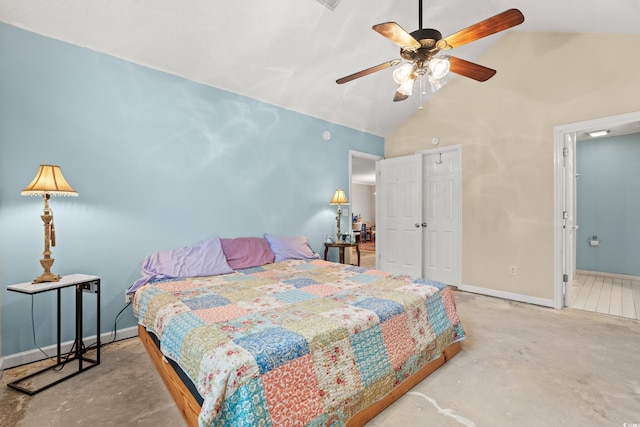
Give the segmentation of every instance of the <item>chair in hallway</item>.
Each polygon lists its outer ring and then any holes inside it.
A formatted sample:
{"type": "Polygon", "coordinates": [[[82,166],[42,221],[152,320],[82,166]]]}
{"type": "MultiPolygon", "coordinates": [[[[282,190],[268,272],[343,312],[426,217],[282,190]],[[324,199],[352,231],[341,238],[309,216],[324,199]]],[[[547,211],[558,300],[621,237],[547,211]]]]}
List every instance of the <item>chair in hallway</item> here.
{"type": "Polygon", "coordinates": [[[360,235],[361,235],[361,241],[363,242],[371,240],[371,229],[368,225],[367,223],[362,223],[360,235]]]}

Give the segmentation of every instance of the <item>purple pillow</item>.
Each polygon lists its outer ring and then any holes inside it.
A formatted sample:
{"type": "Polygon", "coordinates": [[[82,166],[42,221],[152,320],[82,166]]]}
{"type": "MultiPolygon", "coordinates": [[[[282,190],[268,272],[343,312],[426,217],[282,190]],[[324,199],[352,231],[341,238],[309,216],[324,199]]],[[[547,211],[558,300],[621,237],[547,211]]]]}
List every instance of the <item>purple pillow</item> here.
{"type": "Polygon", "coordinates": [[[275,262],[277,262],[289,259],[318,259],[319,255],[313,252],[309,245],[307,238],[303,236],[277,236],[265,234],[265,238],[275,255],[275,262]]]}
{"type": "Polygon", "coordinates": [[[219,275],[233,272],[224,255],[219,238],[213,237],[193,246],[157,252],[147,257],[143,262],[141,270],[142,277],[135,282],[126,293],[131,293],[149,281],[167,278],[178,278],[219,275]]]}
{"type": "Polygon", "coordinates": [[[235,270],[265,265],[274,262],[275,255],[265,239],[257,237],[242,237],[238,238],[220,239],[224,254],[230,267],[235,270]]]}

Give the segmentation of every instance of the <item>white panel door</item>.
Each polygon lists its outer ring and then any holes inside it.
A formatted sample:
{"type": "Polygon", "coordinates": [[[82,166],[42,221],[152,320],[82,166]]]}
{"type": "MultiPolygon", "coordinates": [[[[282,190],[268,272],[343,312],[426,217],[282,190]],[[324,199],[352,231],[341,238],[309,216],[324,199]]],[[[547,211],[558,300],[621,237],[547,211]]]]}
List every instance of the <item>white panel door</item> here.
{"type": "Polygon", "coordinates": [[[422,156],[418,155],[381,160],[377,164],[377,209],[376,232],[378,263],[378,269],[395,274],[403,274],[413,277],[422,277],[422,234],[421,230],[422,192],[422,156]]]}
{"type": "Polygon", "coordinates": [[[436,153],[431,152],[422,156],[423,169],[423,182],[424,196],[422,201],[423,219],[421,225],[423,232],[423,277],[456,286],[460,286],[461,218],[461,162],[459,150],[450,150],[436,153]]]}

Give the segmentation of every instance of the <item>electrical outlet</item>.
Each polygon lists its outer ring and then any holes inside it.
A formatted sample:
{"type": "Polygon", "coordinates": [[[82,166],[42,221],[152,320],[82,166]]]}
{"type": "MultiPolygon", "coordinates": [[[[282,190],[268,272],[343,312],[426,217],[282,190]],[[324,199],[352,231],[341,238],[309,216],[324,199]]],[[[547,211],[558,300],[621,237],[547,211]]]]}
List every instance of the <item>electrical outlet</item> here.
{"type": "Polygon", "coordinates": [[[125,304],[127,304],[131,303],[132,299],[132,298],[131,294],[125,293],[125,304]]]}
{"type": "Polygon", "coordinates": [[[510,267],[509,265],[509,274],[512,275],[516,275],[517,273],[516,267],[515,265],[511,265],[510,267]]]}

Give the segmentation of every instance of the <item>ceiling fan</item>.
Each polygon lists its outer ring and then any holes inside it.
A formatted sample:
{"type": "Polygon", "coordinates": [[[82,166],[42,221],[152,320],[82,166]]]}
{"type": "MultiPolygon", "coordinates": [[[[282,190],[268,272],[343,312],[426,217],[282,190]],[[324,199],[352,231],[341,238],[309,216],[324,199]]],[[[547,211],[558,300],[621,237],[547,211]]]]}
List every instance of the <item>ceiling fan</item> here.
{"type": "Polygon", "coordinates": [[[373,29],[399,46],[401,59],[395,59],[360,71],[336,80],[339,85],[373,73],[401,64],[393,73],[394,79],[398,85],[393,101],[398,102],[406,99],[411,95],[415,81],[419,78],[422,85],[427,80],[433,92],[439,89],[443,84],[441,80],[449,71],[482,82],[487,80],[496,74],[496,70],[452,56],[437,56],[439,52],[449,50],[513,27],[524,22],[524,15],[517,9],[510,9],[468,27],[444,38],[437,29],[422,28],[422,0],[419,0],[419,29],[410,33],[406,31],[395,22],[390,22],[374,25],[373,29]]]}

